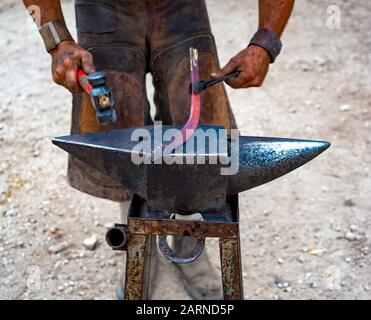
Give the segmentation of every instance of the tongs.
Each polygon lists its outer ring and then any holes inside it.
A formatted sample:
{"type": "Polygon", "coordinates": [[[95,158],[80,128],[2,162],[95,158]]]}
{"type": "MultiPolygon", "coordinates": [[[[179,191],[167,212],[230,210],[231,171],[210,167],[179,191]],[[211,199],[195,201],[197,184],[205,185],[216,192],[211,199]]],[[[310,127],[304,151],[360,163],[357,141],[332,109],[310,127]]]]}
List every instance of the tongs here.
{"type": "Polygon", "coordinates": [[[234,71],[230,73],[221,77],[209,80],[202,80],[194,82],[190,84],[190,93],[194,93],[198,94],[200,93],[204,90],[214,85],[226,80],[230,78],[237,77],[240,75],[240,71],[234,71]]]}

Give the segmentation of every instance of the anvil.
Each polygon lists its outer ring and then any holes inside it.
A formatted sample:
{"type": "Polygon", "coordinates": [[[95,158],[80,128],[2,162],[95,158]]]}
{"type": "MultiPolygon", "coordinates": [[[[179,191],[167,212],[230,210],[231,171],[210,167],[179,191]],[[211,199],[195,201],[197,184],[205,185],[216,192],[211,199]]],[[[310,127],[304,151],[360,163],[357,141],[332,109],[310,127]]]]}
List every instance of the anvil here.
{"type": "MultiPolygon", "coordinates": [[[[221,211],[224,207],[227,196],[236,194],[263,184],[282,176],[306,163],[316,157],[330,146],[330,142],[280,138],[241,136],[237,137],[238,141],[229,138],[226,143],[227,149],[219,148],[215,150],[210,147],[210,141],[206,143],[206,148],[202,152],[180,148],[169,156],[187,159],[194,158],[194,163],[155,164],[153,160],[148,163],[137,164],[133,162],[133,155],[138,155],[138,141],[132,138],[135,130],[142,129],[148,132],[148,136],[151,140],[151,150],[143,151],[141,155],[150,155],[157,142],[153,125],[146,127],[116,130],[105,132],[65,136],[52,139],[54,144],[118,182],[143,198],[147,200],[149,207],[155,210],[161,210],[186,214],[221,211]],[[233,158],[237,153],[238,169],[234,175],[221,175],[221,168],[226,166],[222,159],[233,158]],[[198,163],[199,157],[207,159],[204,163],[198,163]],[[219,160],[215,162],[210,160],[215,157],[219,160]]],[[[220,127],[198,126],[199,131],[215,130],[217,139],[221,139],[218,134],[224,128],[220,127]]],[[[174,126],[162,126],[162,131],[178,128],[174,126]]]]}

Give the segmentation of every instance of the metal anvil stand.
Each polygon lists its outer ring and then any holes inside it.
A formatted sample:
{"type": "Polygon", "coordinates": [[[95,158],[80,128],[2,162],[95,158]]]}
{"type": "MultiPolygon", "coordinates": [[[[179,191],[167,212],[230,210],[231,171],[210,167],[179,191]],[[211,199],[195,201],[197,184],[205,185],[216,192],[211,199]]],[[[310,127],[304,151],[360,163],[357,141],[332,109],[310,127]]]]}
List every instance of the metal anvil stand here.
{"type": "MultiPolygon", "coordinates": [[[[127,251],[126,274],[124,297],[128,300],[148,300],[150,277],[150,269],[152,246],[156,245],[156,236],[159,236],[159,247],[166,257],[173,261],[183,260],[176,258],[166,241],[166,236],[191,236],[196,238],[203,244],[206,237],[215,237],[219,239],[223,291],[225,300],[243,300],[243,292],[240,247],[239,228],[238,195],[227,197],[227,202],[230,206],[231,212],[206,213],[202,214],[203,221],[173,220],[170,214],[162,212],[148,212],[141,209],[146,201],[135,193],[129,209],[128,224],[117,224],[111,229],[107,231],[106,240],[113,250],[127,251]]],[[[184,261],[197,260],[197,256],[193,257],[184,257],[184,261]]]]}

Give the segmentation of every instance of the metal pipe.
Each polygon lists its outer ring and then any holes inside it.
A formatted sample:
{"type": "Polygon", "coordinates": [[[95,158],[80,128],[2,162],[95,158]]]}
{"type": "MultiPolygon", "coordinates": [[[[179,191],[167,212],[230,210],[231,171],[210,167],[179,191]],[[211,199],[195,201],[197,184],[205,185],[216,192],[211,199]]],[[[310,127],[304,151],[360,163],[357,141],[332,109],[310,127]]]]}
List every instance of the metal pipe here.
{"type": "Polygon", "coordinates": [[[114,250],[126,250],[126,246],[128,238],[128,233],[127,226],[125,225],[114,225],[116,226],[112,228],[107,231],[106,234],[105,238],[108,245],[114,250]]]}

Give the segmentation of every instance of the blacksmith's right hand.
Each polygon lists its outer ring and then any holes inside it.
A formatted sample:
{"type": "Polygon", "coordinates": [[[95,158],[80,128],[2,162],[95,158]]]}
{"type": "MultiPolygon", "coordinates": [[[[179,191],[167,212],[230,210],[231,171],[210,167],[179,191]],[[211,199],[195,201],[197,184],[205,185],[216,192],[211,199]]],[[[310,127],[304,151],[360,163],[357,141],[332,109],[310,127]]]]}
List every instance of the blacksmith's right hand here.
{"type": "Polygon", "coordinates": [[[73,93],[77,93],[83,91],[83,90],[78,81],[77,74],[78,69],[83,69],[86,74],[88,74],[95,71],[94,63],[92,54],[81,47],[73,41],[63,41],[53,50],[50,53],[52,57],[52,73],[54,82],[66,88],[73,93]]]}

